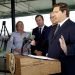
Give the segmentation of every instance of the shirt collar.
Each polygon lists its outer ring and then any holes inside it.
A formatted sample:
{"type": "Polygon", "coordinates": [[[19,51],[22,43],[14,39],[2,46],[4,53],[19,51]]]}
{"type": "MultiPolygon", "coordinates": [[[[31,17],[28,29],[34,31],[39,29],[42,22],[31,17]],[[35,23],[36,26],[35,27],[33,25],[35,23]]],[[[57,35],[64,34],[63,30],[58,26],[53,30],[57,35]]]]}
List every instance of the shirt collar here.
{"type": "Polygon", "coordinates": [[[45,25],[41,26],[43,27],[38,27],[41,28],[43,31],[43,29],[45,25]]]}
{"type": "Polygon", "coordinates": [[[42,27],[38,27],[41,28],[41,34],[45,26],[44,24],[42,27]]]}
{"type": "Polygon", "coordinates": [[[58,23],[60,26],[61,27],[64,23],[65,22],[70,18],[66,18],[66,19],[59,23],[58,23]]]}

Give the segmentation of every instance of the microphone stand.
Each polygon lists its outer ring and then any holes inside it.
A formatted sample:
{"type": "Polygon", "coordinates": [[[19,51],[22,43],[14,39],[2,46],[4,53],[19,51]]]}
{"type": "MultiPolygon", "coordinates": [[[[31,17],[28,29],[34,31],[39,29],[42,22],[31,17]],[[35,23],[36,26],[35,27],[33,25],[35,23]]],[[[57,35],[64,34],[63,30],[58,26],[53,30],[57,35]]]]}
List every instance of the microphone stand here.
{"type": "MultiPolygon", "coordinates": [[[[7,29],[5,24],[6,22],[7,21],[3,21],[2,28],[1,29],[0,37],[2,37],[2,39],[0,41],[1,41],[1,45],[0,46],[1,52],[4,50],[6,50],[7,44],[8,39],[10,37],[10,36],[7,29]],[[4,37],[1,36],[2,35],[3,27],[4,29],[4,37]],[[5,38],[6,33],[7,31],[8,36],[9,37],[7,38],[5,38]],[[3,46],[3,50],[2,48],[3,46]]],[[[2,57],[4,60],[4,64],[3,62],[4,68],[3,72],[6,74],[4,75],[6,75],[7,70],[6,67],[6,60],[5,53],[2,57]]]]}
{"type": "Polygon", "coordinates": [[[23,55],[23,48],[24,46],[27,42],[28,41],[26,37],[24,37],[23,40],[21,51],[21,55],[23,55]]]}
{"type": "Polygon", "coordinates": [[[32,40],[28,38],[24,38],[24,39],[21,50],[21,54],[22,56],[24,51],[25,52],[27,53],[25,55],[32,53],[30,52],[30,48],[31,44],[30,46],[31,41],[32,40]],[[25,48],[25,51],[24,50],[25,48]]]}
{"type": "Polygon", "coordinates": [[[2,26],[0,36],[1,37],[3,29],[4,27],[4,35],[1,40],[0,50],[1,49],[3,48],[1,48],[3,45],[4,44],[3,50],[6,49],[8,39],[10,36],[5,24],[7,22],[5,21],[4,20],[2,26]],[[6,33],[7,31],[8,38],[5,38],[6,33]]]}
{"type": "Polygon", "coordinates": [[[25,55],[30,54],[31,54],[31,50],[30,52],[31,48],[31,43],[30,45],[31,41],[36,37],[33,35],[28,38],[25,37],[23,40],[23,42],[21,50],[21,55],[23,55],[24,50],[23,49],[26,49],[27,54],[25,55]],[[26,48],[24,48],[24,47],[25,47],[26,48]]]}

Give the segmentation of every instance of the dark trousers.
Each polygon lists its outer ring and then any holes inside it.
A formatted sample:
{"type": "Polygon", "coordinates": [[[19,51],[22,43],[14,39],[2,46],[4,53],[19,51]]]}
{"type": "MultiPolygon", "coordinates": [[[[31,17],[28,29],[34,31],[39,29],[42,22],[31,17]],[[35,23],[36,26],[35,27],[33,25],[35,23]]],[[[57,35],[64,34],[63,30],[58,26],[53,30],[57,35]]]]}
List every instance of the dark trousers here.
{"type": "Polygon", "coordinates": [[[75,56],[67,56],[69,57],[65,57],[67,58],[61,62],[61,68],[62,74],[60,75],[75,75],[75,56]]]}

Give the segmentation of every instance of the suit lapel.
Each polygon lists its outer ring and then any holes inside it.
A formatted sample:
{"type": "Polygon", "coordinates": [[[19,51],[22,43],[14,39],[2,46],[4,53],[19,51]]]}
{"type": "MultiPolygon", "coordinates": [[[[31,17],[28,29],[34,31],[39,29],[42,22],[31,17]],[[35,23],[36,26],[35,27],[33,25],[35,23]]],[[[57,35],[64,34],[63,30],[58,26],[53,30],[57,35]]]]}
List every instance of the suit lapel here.
{"type": "Polygon", "coordinates": [[[65,21],[63,25],[62,25],[54,36],[52,40],[51,41],[53,42],[54,38],[55,40],[58,35],[62,35],[62,31],[64,31],[64,30],[67,26],[70,20],[69,18],[66,22],[65,21]]]}
{"type": "Polygon", "coordinates": [[[54,33],[57,26],[53,26],[55,27],[51,26],[50,29],[49,38],[48,36],[49,42],[52,42],[54,37],[54,33]]]}

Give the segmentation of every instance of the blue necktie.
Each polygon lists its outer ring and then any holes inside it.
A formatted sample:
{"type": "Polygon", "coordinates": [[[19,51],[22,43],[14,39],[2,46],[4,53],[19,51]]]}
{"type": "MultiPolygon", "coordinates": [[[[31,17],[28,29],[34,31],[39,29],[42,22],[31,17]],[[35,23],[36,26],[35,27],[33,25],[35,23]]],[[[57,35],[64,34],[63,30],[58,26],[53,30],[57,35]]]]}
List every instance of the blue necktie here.
{"type": "Polygon", "coordinates": [[[56,34],[60,27],[60,25],[57,25],[56,29],[54,33],[54,36],[56,34]]]}

